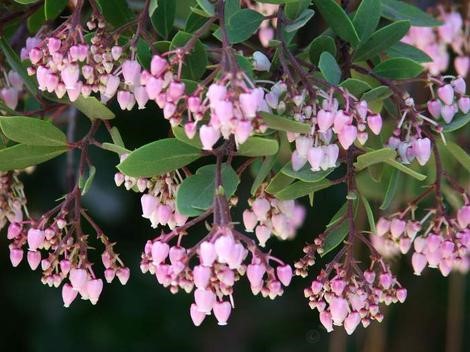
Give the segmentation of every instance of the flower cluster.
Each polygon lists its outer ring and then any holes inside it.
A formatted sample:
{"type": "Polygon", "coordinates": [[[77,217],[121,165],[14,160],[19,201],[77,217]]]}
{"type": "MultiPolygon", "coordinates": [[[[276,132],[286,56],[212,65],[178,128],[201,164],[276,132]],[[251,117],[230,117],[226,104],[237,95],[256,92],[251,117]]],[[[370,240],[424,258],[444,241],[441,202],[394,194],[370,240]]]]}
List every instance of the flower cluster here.
{"type": "Polygon", "coordinates": [[[15,110],[18,104],[19,99],[20,95],[23,91],[23,80],[17,72],[10,70],[7,74],[0,66],[0,71],[3,71],[3,79],[0,78],[0,102],[4,101],[3,102],[9,109],[15,110]]]}
{"type": "Polygon", "coordinates": [[[156,238],[152,241],[148,241],[142,254],[141,269],[144,273],[149,272],[155,275],[159,284],[169,288],[172,293],[176,293],[181,289],[188,293],[194,291],[194,297],[195,303],[191,305],[190,314],[195,325],[199,326],[205,318],[213,312],[220,326],[225,325],[234,306],[233,301],[233,290],[235,282],[246,274],[252,290],[255,295],[260,293],[265,297],[275,298],[283,293],[283,286],[289,285],[292,277],[292,268],[278,259],[261,252],[253,241],[244,235],[226,226],[220,227],[215,225],[208,235],[192,248],[187,249],[181,246],[181,233],[174,231],[156,238]],[[179,236],[177,244],[170,247],[169,241],[179,236]],[[198,265],[193,265],[193,257],[197,257],[198,265]],[[278,264],[275,270],[271,265],[272,261],[278,264]],[[246,262],[251,253],[251,262],[246,262]]]}
{"type": "MultiPolygon", "coordinates": [[[[176,208],[176,195],[181,179],[178,172],[174,172],[150,178],[135,178],[124,175],[120,173],[115,173],[115,182],[118,187],[124,185],[127,190],[134,189],[140,193],[144,193],[141,198],[142,214],[143,217],[150,220],[153,228],[155,228],[159,225],[166,226],[173,230],[175,227],[184,225],[187,221],[187,217],[180,214],[176,208]]],[[[125,160],[122,156],[121,160],[125,160]]]]}
{"type": "Polygon", "coordinates": [[[268,239],[273,235],[282,240],[291,239],[295,236],[298,229],[303,223],[305,216],[305,208],[298,204],[293,200],[282,201],[275,198],[264,192],[259,192],[256,196],[248,200],[250,208],[243,211],[243,220],[246,231],[251,232],[255,231],[260,247],[264,247],[268,239]]]}
{"type": "Polygon", "coordinates": [[[23,221],[24,217],[23,209],[25,209],[26,204],[26,200],[23,189],[23,184],[18,178],[18,172],[0,172],[0,230],[4,228],[7,223],[10,223],[10,226],[15,223],[19,223],[23,221]]]}
{"type": "Polygon", "coordinates": [[[438,119],[441,117],[447,124],[451,123],[455,115],[460,111],[464,114],[468,113],[470,110],[470,97],[466,95],[466,81],[461,77],[453,79],[448,83],[443,82],[436,91],[432,90],[433,96],[437,95],[438,99],[434,99],[427,102],[428,111],[433,118],[438,119]]]}
{"type": "MultiPolygon", "coordinates": [[[[92,265],[88,260],[87,253],[88,249],[87,236],[81,232],[80,225],[75,218],[71,219],[66,209],[69,202],[73,202],[73,197],[69,195],[61,205],[44,214],[38,221],[20,221],[16,220],[10,224],[7,235],[10,242],[10,259],[13,266],[18,266],[23,259],[25,246],[27,261],[31,269],[36,270],[40,265],[42,272],[42,283],[52,287],[59,287],[66,279],[70,280],[62,286],[62,295],[65,307],[69,306],[80,293],[81,299],[89,300],[93,304],[97,303],[103,287],[103,280],[96,277],[92,265]]],[[[120,282],[124,285],[128,280],[130,272],[123,264],[113,249],[113,245],[101,231],[96,236],[103,244],[105,248],[101,256],[105,268],[104,275],[106,280],[109,284],[117,276],[120,282]]]]}
{"type": "Polygon", "coordinates": [[[372,320],[382,321],[383,315],[380,311],[380,304],[384,303],[387,305],[398,302],[404,302],[408,293],[399,283],[388,267],[381,261],[373,261],[369,269],[363,273],[357,266],[352,269],[340,263],[335,264],[330,268],[321,271],[309,288],[305,289],[305,295],[309,302],[309,306],[313,309],[317,309],[320,313],[320,321],[329,333],[333,329],[333,325],[343,326],[348,334],[352,334],[360,323],[366,328],[372,320]]]}
{"type": "Polygon", "coordinates": [[[449,47],[456,55],[454,63],[454,68],[459,76],[466,77],[470,68],[469,26],[468,20],[464,21],[460,13],[456,11],[445,11],[444,7],[440,6],[438,10],[440,14],[439,18],[444,24],[435,28],[427,27],[411,27],[410,31],[401,41],[414,46],[423,51],[431,57],[432,61],[424,64],[432,75],[437,75],[448,70],[450,58],[449,47]]]}

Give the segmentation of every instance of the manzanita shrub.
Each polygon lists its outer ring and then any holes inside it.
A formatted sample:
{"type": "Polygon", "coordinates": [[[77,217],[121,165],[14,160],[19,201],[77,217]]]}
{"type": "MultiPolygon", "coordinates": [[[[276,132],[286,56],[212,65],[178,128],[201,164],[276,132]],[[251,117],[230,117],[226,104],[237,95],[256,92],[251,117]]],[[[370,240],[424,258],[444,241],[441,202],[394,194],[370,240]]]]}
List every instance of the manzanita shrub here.
{"type": "Polygon", "coordinates": [[[33,271],[40,267],[42,283],[61,288],[64,304],[67,308],[78,295],[96,305],[104,283],[118,279],[124,286],[131,275],[113,243],[82,205],[82,196],[90,189],[96,170],[88,150],[96,147],[119,156],[115,184],[141,194],[142,215],[157,234],[142,245],[141,272],[156,276],[158,283],[174,293],[183,291],[195,297],[189,313],[196,326],[213,313],[220,326],[226,324],[234,306],[236,281],[247,279],[253,294],[273,299],[283,294],[294,275],[305,279],[305,296],[328,332],[341,325],[350,335],[360,323],[365,327],[384,318],[380,306],[405,301],[407,293],[388,264],[391,258],[409,253],[414,273],[419,276],[426,267],[437,269],[446,277],[452,270],[469,271],[470,221],[468,131],[470,99],[466,94],[466,80],[470,65],[469,20],[455,8],[439,7],[425,12],[401,0],[336,1],[332,0],[197,0],[188,10],[186,22],[174,21],[178,0],[145,0],[130,7],[125,0],[14,0],[2,4],[3,14],[0,20],[1,76],[0,227],[7,227],[11,264],[16,267],[25,259],[33,271]],[[316,192],[341,185],[345,188],[344,203],[321,234],[312,234],[293,265],[268,250],[270,242],[292,239],[307,217],[316,217],[300,199],[308,197],[312,204],[316,192]],[[21,179],[22,171],[69,152],[69,165],[63,170],[70,190],[38,218],[30,217],[21,179]],[[124,143],[126,132],[112,126],[122,110],[131,110],[133,115],[157,105],[169,127],[169,136],[129,151],[124,143]],[[298,45],[299,32],[307,25],[320,34],[304,47],[298,45]],[[78,138],[74,130],[76,115],[90,120],[88,133],[78,138]],[[403,182],[420,191],[414,199],[397,192],[403,182]],[[101,244],[101,264],[91,262],[87,253],[101,244]],[[205,221],[207,234],[195,239],[191,227],[205,221]],[[316,258],[330,254],[331,260],[323,269],[315,265],[316,258]],[[241,180],[249,183],[249,197],[237,193],[241,180]],[[100,128],[109,132],[109,140],[97,140],[100,128]],[[241,208],[242,218],[232,216],[234,208],[241,208]],[[77,166],[73,161],[74,152],[81,155],[77,166]],[[369,225],[357,220],[365,213],[369,225]],[[402,208],[390,210],[392,202],[402,208]]]}

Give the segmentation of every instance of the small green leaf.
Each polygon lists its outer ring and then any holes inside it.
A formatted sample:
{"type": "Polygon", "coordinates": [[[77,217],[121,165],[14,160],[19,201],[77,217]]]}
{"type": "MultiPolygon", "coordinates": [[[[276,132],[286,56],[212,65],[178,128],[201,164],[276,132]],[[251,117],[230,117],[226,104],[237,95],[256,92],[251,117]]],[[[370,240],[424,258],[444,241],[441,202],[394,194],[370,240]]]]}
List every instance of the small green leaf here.
{"type": "Polygon", "coordinates": [[[240,145],[238,150],[237,155],[250,157],[267,156],[275,155],[279,149],[279,145],[277,141],[273,139],[266,138],[254,136],[249,138],[248,138],[246,142],[240,145]]]}
{"type": "Polygon", "coordinates": [[[281,172],[278,172],[271,180],[266,189],[267,192],[273,195],[281,191],[291,184],[294,180],[294,179],[288,176],[281,172]]]}
{"type": "Polygon", "coordinates": [[[470,155],[467,154],[465,150],[460,147],[460,146],[453,142],[447,142],[446,146],[448,151],[452,154],[452,155],[469,173],[470,171],[470,155]]]}
{"type": "Polygon", "coordinates": [[[320,181],[324,179],[336,169],[333,168],[323,171],[312,171],[308,165],[304,166],[301,170],[297,171],[293,171],[291,162],[288,162],[280,171],[292,178],[300,180],[304,182],[316,182],[320,181]]]}
{"type": "MultiPolygon", "coordinates": [[[[213,204],[215,192],[215,165],[206,165],[197,170],[196,174],[188,177],[184,180],[178,188],[176,196],[176,206],[179,213],[186,216],[195,216],[199,215],[205,210],[209,209],[213,204]]],[[[225,196],[228,198],[234,194],[240,181],[238,176],[233,168],[225,164],[222,167],[222,180],[225,196]]]]}
{"type": "Polygon", "coordinates": [[[53,20],[59,16],[65,8],[67,4],[67,0],[45,0],[45,4],[44,8],[45,18],[47,20],[53,20]]]}
{"type": "Polygon", "coordinates": [[[371,35],[367,41],[359,46],[353,57],[353,61],[365,61],[379,54],[393,45],[400,41],[400,40],[408,31],[410,27],[410,21],[397,21],[380,29],[371,35]]]}
{"type": "Polygon", "coordinates": [[[276,130],[284,131],[288,132],[305,133],[309,133],[311,128],[308,124],[296,121],[283,116],[275,115],[265,112],[260,112],[261,117],[262,117],[264,122],[268,125],[269,128],[276,130]]]}
{"type": "Polygon", "coordinates": [[[131,152],[132,151],[130,151],[124,147],[119,145],[105,142],[101,144],[101,148],[115,153],[119,155],[128,154],[131,152]]]}
{"type": "Polygon", "coordinates": [[[134,16],[130,9],[126,0],[115,0],[111,1],[107,0],[95,0],[101,12],[107,21],[115,27],[119,27],[124,24],[132,20],[134,16]]]}
{"type": "Polygon", "coordinates": [[[312,9],[306,9],[300,14],[301,15],[297,18],[291,23],[286,26],[285,29],[288,32],[293,32],[301,28],[306,25],[307,22],[312,18],[315,13],[312,9]]]}
{"type": "MultiPolygon", "coordinates": [[[[199,80],[206,71],[206,67],[208,63],[208,57],[206,51],[203,46],[200,40],[198,39],[189,55],[186,56],[184,61],[182,73],[184,78],[195,80],[199,80]]],[[[174,37],[171,43],[170,48],[172,50],[183,47],[193,36],[192,34],[181,31],[179,31],[174,37]]]]}
{"type": "Polygon", "coordinates": [[[413,78],[419,75],[424,69],[424,67],[418,63],[410,59],[404,58],[391,58],[379,64],[375,67],[373,71],[378,75],[386,78],[397,79],[397,80],[404,79],[413,78]]]}
{"type": "Polygon", "coordinates": [[[379,100],[383,100],[394,94],[388,86],[379,86],[370,90],[362,95],[361,100],[364,100],[368,102],[371,102],[379,100]]]}
{"type": "Polygon", "coordinates": [[[158,0],[150,0],[149,7],[149,17],[152,17],[155,11],[158,7],[158,0]]]}
{"type": "Polygon", "coordinates": [[[321,72],[327,81],[333,85],[337,85],[340,81],[342,72],[333,55],[328,52],[323,52],[320,57],[319,64],[319,68],[321,72]]]}
{"type": "Polygon", "coordinates": [[[290,200],[299,198],[310,194],[310,193],[322,190],[328,188],[334,184],[326,178],[322,180],[317,182],[308,182],[298,181],[288,186],[275,194],[276,198],[283,200],[290,200]]]}
{"type": "Polygon", "coordinates": [[[274,165],[275,161],[274,157],[270,156],[265,158],[261,166],[256,174],[255,180],[253,182],[250,192],[254,196],[259,187],[263,182],[269,174],[272,169],[274,165]]]}
{"type": "Polygon", "coordinates": [[[250,38],[253,34],[259,27],[261,23],[264,19],[263,15],[253,10],[249,9],[240,9],[228,18],[227,25],[227,32],[230,43],[234,44],[239,43],[245,41],[250,38]]]}
{"type": "Polygon", "coordinates": [[[354,165],[357,171],[360,171],[370,166],[375,164],[384,162],[387,160],[395,160],[397,153],[393,149],[387,148],[381,148],[383,149],[374,150],[361,155],[357,157],[357,161],[354,165]]]}
{"type": "Polygon", "coordinates": [[[372,88],[367,82],[354,78],[348,78],[340,84],[340,86],[346,88],[350,93],[356,97],[360,96],[364,93],[372,88]]]}
{"type": "Polygon", "coordinates": [[[193,12],[191,12],[188,17],[186,21],[185,27],[185,31],[189,33],[193,33],[194,32],[200,28],[207,22],[208,18],[200,15],[193,12]]]}
{"type": "Polygon", "coordinates": [[[151,17],[151,22],[156,31],[165,39],[169,38],[170,33],[173,28],[174,23],[176,15],[176,10],[177,2],[173,0],[159,0],[158,8],[156,9],[151,17]]]}
{"type": "Polygon", "coordinates": [[[173,138],[169,138],[156,141],[145,145],[130,153],[128,157],[117,166],[120,171],[129,176],[134,177],[150,177],[160,175],[183,167],[197,159],[201,156],[201,152],[197,149],[177,140],[173,138]]]}
{"type": "Polygon", "coordinates": [[[115,114],[103,104],[94,97],[85,97],[81,95],[76,101],[71,104],[89,118],[93,120],[94,119],[107,120],[115,118],[115,114]]]}
{"type": "Polygon", "coordinates": [[[21,144],[18,144],[13,146],[0,150],[0,171],[7,171],[26,168],[30,166],[36,165],[56,157],[64,153],[68,150],[66,146],[33,146],[21,144]]]}
{"type": "Polygon", "coordinates": [[[320,57],[323,52],[329,52],[332,56],[336,56],[336,46],[334,41],[332,37],[326,36],[319,36],[314,39],[310,45],[309,50],[309,57],[312,64],[318,65],[320,57]]]}
{"type": "Polygon", "coordinates": [[[37,9],[33,14],[28,17],[26,22],[28,30],[31,34],[35,33],[44,25],[46,21],[45,14],[44,5],[43,5],[37,9]]]}
{"type": "Polygon", "coordinates": [[[115,126],[111,128],[111,129],[109,132],[111,136],[113,143],[119,146],[124,147],[125,147],[125,145],[121,135],[117,127],[115,126]]]}
{"type": "Polygon", "coordinates": [[[440,26],[442,23],[430,15],[423,11],[417,7],[407,3],[403,1],[391,0],[382,0],[382,16],[390,20],[409,20],[412,26],[416,26],[431,27],[440,26]]]}
{"type": "Polygon", "coordinates": [[[65,134],[50,122],[38,118],[19,116],[14,116],[10,117],[4,117],[0,118],[0,126],[6,137],[13,141],[27,145],[36,146],[67,146],[67,142],[65,134]]]}
{"type": "Polygon", "coordinates": [[[215,11],[214,4],[212,3],[208,0],[196,0],[196,1],[201,8],[210,16],[214,16],[215,15],[215,11]]]}
{"type": "Polygon", "coordinates": [[[370,36],[376,29],[380,19],[381,0],[362,0],[354,16],[353,24],[362,42],[363,41],[367,40],[370,36]]]}
{"type": "Polygon", "coordinates": [[[79,188],[80,188],[82,192],[81,193],[83,197],[87,192],[88,192],[91,187],[93,183],[94,178],[96,173],[96,169],[95,166],[91,166],[88,172],[88,175],[86,179],[81,177],[79,180],[79,188]]]}
{"type": "Polygon", "coordinates": [[[369,228],[372,233],[376,233],[376,227],[374,215],[371,207],[369,202],[366,197],[365,198],[362,194],[360,197],[365,209],[369,224],[369,228]]]}
{"type": "Polygon", "coordinates": [[[351,44],[355,47],[359,42],[359,37],[353,24],[348,16],[341,6],[337,4],[335,0],[312,0],[322,15],[324,19],[332,29],[338,36],[351,44]]]}
{"type": "Polygon", "coordinates": [[[385,164],[386,163],[401,171],[402,172],[407,174],[420,181],[423,181],[428,176],[419,173],[406,166],[395,160],[385,160],[385,164]]]}
{"type": "Polygon", "coordinates": [[[13,0],[17,3],[24,5],[36,3],[39,0],[13,0]]]}
{"type": "Polygon", "coordinates": [[[443,131],[447,133],[455,131],[463,127],[468,123],[470,122],[470,113],[468,113],[464,115],[458,115],[454,117],[452,122],[451,123],[444,126],[443,131]]]}
{"type": "Polygon", "coordinates": [[[402,176],[398,169],[393,169],[391,174],[385,195],[384,199],[380,207],[381,210],[385,210],[388,209],[394,199],[400,185],[402,176]]]}
{"type": "Polygon", "coordinates": [[[143,39],[139,38],[137,42],[137,59],[138,61],[145,69],[149,69],[152,57],[152,54],[150,46],[143,39]]]}
{"type": "Polygon", "coordinates": [[[402,42],[398,42],[391,47],[386,51],[387,55],[394,58],[403,57],[413,60],[419,63],[431,62],[433,59],[424,52],[417,48],[411,45],[402,42]]]}

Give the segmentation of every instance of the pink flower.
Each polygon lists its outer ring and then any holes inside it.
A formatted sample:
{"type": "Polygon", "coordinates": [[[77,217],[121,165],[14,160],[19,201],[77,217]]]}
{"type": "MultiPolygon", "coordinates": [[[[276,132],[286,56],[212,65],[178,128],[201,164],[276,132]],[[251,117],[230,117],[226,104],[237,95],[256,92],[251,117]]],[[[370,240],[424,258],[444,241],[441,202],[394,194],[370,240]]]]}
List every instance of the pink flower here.
{"type": "Polygon", "coordinates": [[[214,314],[218,322],[218,325],[222,326],[227,325],[227,321],[230,315],[231,311],[232,308],[230,303],[226,301],[222,302],[216,302],[213,307],[214,314]]]}
{"type": "Polygon", "coordinates": [[[71,90],[75,89],[79,78],[80,72],[78,65],[72,64],[68,64],[61,72],[61,76],[62,80],[64,83],[67,90],[71,90]]]}
{"type": "Polygon", "coordinates": [[[446,105],[450,105],[453,103],[454,95],[454,91],[453,87],[449,84],[447,84],[443,86],[439,88],[438,87],[437,93],[439,97],[446,105]]]}
{"type": "Polygon", "coordinates": [[[382,118],[380,114],[375,114],[377,115],[372,115],[367,118],[368,125],[370,129],[375,135],[379,135],[382,129],[382,118]]]}
{"type": "Polygon", "coordinates": [[[141,67],[139,63],[135,60],[126,60],[122,65],[122,73],[125,83],[129,85],[136,85],[139,83],[140,79],[141,67]]]}
{"type": "Polygon", "coordinates": [[[94,305],[96,304],[102,291],[103,287],[103,281],[100,279],[92,279],[94,280],[89,280],[86,284],[86,291],[88,295],[90,302],[94,305]]]}
{"type": "Polygon", "coordinates": [[[38,251],[29,251],[27,254],[27,260],[32,270],[36,270],[36,269],[39,265],[41,261],[41,253],[38,251]]]}
{"type": "Polygon", "coordinates": [[[217,142],[220,137],[220,132],[213,127],[211,126],[206,125],[202,125],[200,128],[200,133],[199,131],[201,141],[203,145],[203,149],[206,150],[212,150],[212,148],[216,142],[217,142]]]}
{"type": "Polygon", "coordinates": [[[266,198],[256,198],[252,205],[252,209],[254,213],[259,221],[263,221],[267,219],[267,215],[269,211],[271,208],[271,206],[269,202],[266,198]]]}
{"type": "Polygon", "coordinates": [[[151,74],[157,77],[160,77],[165,70],[166,70],[168,66],[168,62],[163,58],[157,55],[154,55],[151,61],[151,74]]]}
{"type": "Polygon", "coordinates": [[[247,277],[249,281],[252,288],[261,288],[262,286],[263,277],[266,271],[266,269],[264,265],[260,264],[251,264],[247,266],[247,277]]]}
{"type": "Polygon", "coordinates": [[[197,288],[206,289],[209,284],[212,273],[212,272],[211,268],[206,266],[198,265],[193,268],[193,277],[194,283],[197,288]]]}
{"type": "Polygon", "coordinates": [[[129,268],[119,268],[116,272],[116,276],[117,276],[121,284],[124,285],[128,282],[130,276],[130,272],[129,268]]]}
{"type": "Polygon", "coordinates": [[[13,267],[17,267],[21,262],[23,258],[24,252],[23,254],[23,250],[16,248],[10,248],[10,260],[12,264],[13,267]]]}
{"type": "Polygon", "coordinates": [[[194,293],[195,302],[197,306],[198,311],[202,313],[209,314],[210,314],[213,307],[216,301],[216,295],[210,290],[203,289],[199,288],[197,288],[194,293]]]}
{"type": "Polygon", "coordinates": [[[190,308],[190,315],[194,325],[199,327],[204,320],[206,316],[206,314],[200,311],[199,310],[197,305],[193,303],[190,308]]]}
{"type": "Polygon", "coordinates": [[[85,269],[73,268],[70,271],[69,276],[70,282],[74,290],[79,291],[80,291],[85,288],[87,281],[88,277],[88,273],[85,269]]]}
{"type": "Polygon", "coordinates": [[[287,265],[281,265],[283,266],[278,266],[276,269],[277,276],[279,280],[284,286],[288,286],[290,283],[293,275],[291,266],[287,265]]]}
{"type": "Polygon", "coordinates": [[[74,301],[78,294],[78,291],[73,289],[71,285],[67,283],[62,287],[62,298],[64,302],[64,307],[68,308],[73,301],[74,301]]]}
{"type": "Polygon", "coordinates": [[[427,261],[426,257],[422,254],[421,253],[415,252],[412,257],[412,265],[414,270],[414,274],[418,276],[420,276],[422,271],[426,267],[427,261]]]}
{"type": "Polygon", "coordinates": [[[326,132],[333,124],[334,119],[335,117],[333,113],[329,111],[321,110],[320,110],[317,115],[317,121],[320,133],[321,132],[326,132]]]}
{"type": "Polygon", "coordinates": [[[431,141],[427,138],[419,138],[413,142],[413,152],[418,162],[421,166],[424,166],[428,161],[431,155],[431,141]]]}
{"type": "Polygon", "coordinates": [[[199,252],[200,260],[202,265],[210,267],[213,263],[217,257],[217,255],[214,244],[206,241],[199,246],[199,252]]]}
{"type": "Polygon", "coordinates": [[[247,209],[243,211],[243,220],[245,228],[247,232],[253,232],[254,229],[257,223],[257,218],[255,214],[251,211],[247,209]]]}
{"type": "Polygon", "coordinates": [[[346,318],[344,321],[344,327],[348,335],[351,335],[357,327],[359,324],[361,320],[361,318],[358,312],[351,312],[346,318]]]}
{"type": "Polygon", "coordinates": [[[338,134],[338,139],[343,148],[346,150],[353,144],[357,136],[357,129],[355,126],[351,125],[344,125],[340,132],[338,134]]]}
{"type": "Polygon", "coordinates": [[[343,298],[337,297],[333,297],[330,302],[330,310],[332,319],[334,324],[337,325],[341,325],[348,314],[348,302],[343,298]]]}
{"type": "Polygon", "coordinates": [[[327,331],[328,332],[334,331],[333,330],[333,325],[332,318],[331,314],[327,311],[323,310],[325,311],[321,311],[319,315],[320,321],[327,331]]]}
{"type": "Polygon", "coordinates": [[[35,251],[42,246],[45,239],[45,232],[41,230],[32,228],[28,230],[27,237],[29,249],[32,251],[35,251]]]}
{"type": "Polygon", "coordinates": [[[240,106],[243,112],[245,117],[250,119],[255,117],[258,107],[259,98],[256,91],[253,91],[249,93],[243,93],[239,95],[240,106]]]}
{"type": "Polygon", "coordinates": [[[165,261],[169,253],[169,249],[170,249],[168,244],[158,241],[157,241],[152,244],[151,253],[152,251],[152,258],[154,265],[157,265],[165,261]]]}
{"type": "Polygon", "coordinates": [[[321,165],[324,158],[325,157],[323,148],[319,147],[312,147],[308,152],[308,160],[312,171],[320,171],[320,165],[321,165]]]}

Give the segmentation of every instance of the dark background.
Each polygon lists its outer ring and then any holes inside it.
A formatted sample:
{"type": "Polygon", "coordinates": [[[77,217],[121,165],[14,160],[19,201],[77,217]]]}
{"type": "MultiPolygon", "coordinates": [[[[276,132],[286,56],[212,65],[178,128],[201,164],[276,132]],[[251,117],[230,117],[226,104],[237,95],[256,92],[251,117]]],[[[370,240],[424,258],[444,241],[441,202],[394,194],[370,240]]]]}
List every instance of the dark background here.
{"type": "MultiPolygon", "coordinates": [[[[309,310],[302,291],[311,281],[312,275],[307,279],[295,278],[285,294],[274,301],[252,296],[245,279],[237,284],[235,292],[236,309],[232,313],[228,326],[219,327],[213,317],[208,318],[199,328],[194,327],[189,316],[189,307],[193,296],[184,294],[173,295],[157,283],[153,276],[141,273],[139,267],[140,254],[146,241],[158,233],[151,229],[147,220],[140,217],[140,204],[138,195],[116,188],[113,181],[114,166],[119,162],[114,154],[94,149],[91,156],[97,168],[97,175],[91,191],[85,198],[85,205],[112,240],[118,242],[116,249],[131,270],[131,278],[125,288],[116,281],[110,285],[106,284],[99,302],[96,306],[78,299],[67,309],[63,308],[60,289],[48,288],[40,283],[40,272],[32,272],[25,261],[16,269],[12,268],[8,256],[8,242],[3,232],[0,238],[0,351],[226,351],[271,351],[275,352],[300,351],[353,351],[376,352],[382,351],[447,352],[470,351],[470,309],[470,289],[467,277],[453,273],[446,280],[435,270],[425,270],[422,277],[413,277],[409,255],[395,260],[393,267],[409,294],[405,303],[384,308],[385,318],[381,324],[373,323],[366,329],[359,327],[352,337],[347,337],[342,327],[328,335],[319,322],[318,312],[309,310]]],[[[294,241],[280,243],[272,239],[268,243],[276,254],[291,263],[301,255],[302,245],[319,233],[344,201],[344,189],[337,188],[318,193],[306,223],[294,241]]],[[[23,176],[30,211],[35,217],[53,206],[55,202],[65,191],[64,180],[65,158],[63,157],[38,167],[33,175],[23,176]]],[[[147,109],[143,112],[119,113],[119,117],[115,122],[122,132],[127,146],[131,149],[167,135],[168,125],[156,109],[147,109]]],[[[77,137],[82,135],[88,126],[87,118],[79,117],[77,137]]],[[[249,182],[246,178],[240,189],[242,200],[248,194],[249,182]]],[[[191,236],[202,236],[202,229],[196,229],[191,236]]],[[[304,32],[301,40],[308,40],[312,33],[304,32]]],[[[91,251],[97,262],[101,251],[91,251]]],[[[319,262],[313,269],[316,273],[323,263],[319,262]]],[[[101,141],[108,137],[101,131],[101,141]]],[[[235,219],[241,219],[239,212],[235,212],[235,219]]],[[[404,193],[409,185],[403,184],[404,193]]]]}

